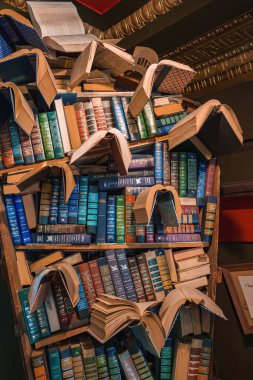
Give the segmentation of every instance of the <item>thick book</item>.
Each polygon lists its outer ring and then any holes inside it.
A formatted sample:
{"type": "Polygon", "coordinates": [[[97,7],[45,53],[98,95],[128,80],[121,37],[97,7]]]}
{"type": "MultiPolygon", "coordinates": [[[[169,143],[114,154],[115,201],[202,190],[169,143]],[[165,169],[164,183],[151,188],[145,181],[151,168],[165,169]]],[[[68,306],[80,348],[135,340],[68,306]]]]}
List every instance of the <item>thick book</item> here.
{"type": "Polygon", "coordinates": [[[105,292],[101,276],[97,260],[89,260],[88,263],[90,272],[93,282],[96,294],[97,298],[98,297],[105,292]]]}
{"type": "Polygon", "coordinates": [[[111,107],[111,104],[110,99],[103,99],[102,97],[102,104],[104,112],[107,128],[107,129],[114,128],[115,128],[115,123],[111,107]]]}
{"type": "Polygon", "coordinates": [[[173,339],[171,338],[167,338],[164,346],[161,351],[160,371],[160,380],[166,380],[171,378],[172,376],[172,363],[173,353],[172,355],[173,349],[173,339]]]}
{"type": "Polygon", "coordinates": [[[24,163],[27,164],[31,164],[35,162],[35,159],[32,146],[31,138],[28,134],[27,136],[26,132],[22,130],[24,129],[19,128],[19,132],[21,145],[22,152],[24,159],[24,163]]]}
{"type": "Polygon", "coordinates": [[[106,242],[109,243],[115,243],[116,241],[116,195],[108,195],[107,200],[107,210],[106,229],[106,242]]]}
{"type": "Polygon", "coordinates": [[[14,203],[13,195],[5,195],[4,199],[5,201],[5,205],[7,217],[11,235],[12,241],[14,246],[16,245],[20,245],[22,244],[22,240],[21,233],[19,226],[18,221],[16,210],[14,203]]]}
{"type": "Polygon", "coordinates": [[[206,173],[207,166],[205,161],[200,161],[198,164],[198,172],[197,195],[196,194],[197,201],[197,205],[200,206],[204,206],[205,191],[206,173]]]}
{"type": "Polygon", "coordinates": [[[204,380],[208,379],[211,365],[212,349],[212,340],[208,338],[204,338],[203,340],[202,347],[201,351],[200,358],[198,373],[197,380],[204,380]]]}
{"type": "Polygon", "coordinates": [[[60,178],[60,189],[59,196],[58,215],[58,223],[61,224],[67,224],[68,222],[68,204],[65,200],[64,187],[63,182],[60,178]]]}
{"type": "Polygon", "coordinates": [[[155,181],[154,177],[117,177],[113,178],[99,179],[99,190],[102,191],[106,191],[116,189],[121,189],[127,187],[147,187],[155,185],[155,181]]]}
{"type": "Polygon", "coordinates": [[[102,98],[98,98],[93,98],[91,99],[91,103],[93,108],[93,112],[94,112],[97,129],[98,130],[107,130],[107,124],[106,120],[103,106],[102,102],[102,98]]]}
{"type": "Polygon", "coordinates": [[[54,159],[55,157],[53,145],[52,138],[49,125],[48,116],[46,112],[42,113],[39,113],[38,118],[39,116],[39,121],[41,130],[43,145],[44,146],[45,156],[47,160],[54,159]]]}
{"type": "Polygon", "coordinates": [[[32,146],[34,155],[35,162],[40,162],[45,160],[46,159],[44,150],[42,137],[39,123],[38,114],[37,110],[34,109],[33,111],[34,115],[35,123],[30,135],[31,139],[32,146]]]}
{"type": "Polygon", "coordinates": [[[31,233],[31,243],[38,244],[45,244],[76,245],[87,245],[91,244],[91,235],[87,234],[43,234],[31,233]]]}
{"type": "Polygon", "coordinates": [[[165,297],[165,292],[164,290],[162,281],[160,271],[157,260],[156,253],[154,250],[152,251],[145,252],[145,256],[150,276],[151,281],[153,285],[153,289],[155,294],[155,298],[158,300],[163,300],[165,297]]]}
{"type": "Polygon", "coordinates": [[[47,358],[46,357],[45,352],[43,349],[41,350],[32,351],[31,356],[31,361],[34,377],[35,380],[47,380],[49,377],[47,362],[47,358]]]}
{"type": "Polygon", "coordinates": [[[163,154],[162,158],[163,164],[163,185],[166,186],[170,185],[171,184],[170,179],[170,153],[168,148],[168,144],[167,142],[163,142],[163,146],[162,148],[163,154]]]}
{"type": "Polygon", "coordinates": [[[74,176],[75,182],[75,186],[69,198],[68,203],[68,224],[77,224],[78,220],[78,215],[79,195],[79,176],[75,175],[77,176],[74,176]]]}
{"type": "Polygon", "coordinates": [[[172,282],[170,274],[170,272],[165,254],[164,249],[156,249],[156,256],[157,262],[159,269],[163,287],[166,295],[173,287],[172,286],[172,282]]]}
{"type": "Polygon", "coordinates": [[[94,285],[91,274],[90,272],[88,263],[83,263],[78,265],[78,270],[80,274],[83,286],[84,291],[89,308],[89,312],[91,309],[91,307],[94,303],[96,298],[96,294],[94,285]]]}
{"type": "Polygon", "coordinates": [[[187,153],[185,152],[180,152],[178,153],[179,157],[179,173],[178,177],[179,181],[179,196],[182,197],[187,197],[187,192],[189,178],[188,180],[188,172],[189,168],[187,160],[187,153]]]}
{"type": "Polygon", "coordinates": [[[187,170],[188,168],[187,175],[187,197],[189,197],[196,198],[197,194],[197,157],[195,153],[188,152],[187,155],[187,170]]]}
{"type": "Polygon", "coordinates": [[[202,239],[204,242],[211,243],[211,241],[214,229],[215,220],[217,205],[217,197],[211,196],[207,196],[205,200],[205,204],[203,216],[202,221],[202,239]]]}
{"type": "Polygon", "coordinates": [[[67,329],[70,323],[67,312],[66,306],[64,302],[64,299],[62,291],[60,284],[59,278],[60,277],[56,276],[52,279],[52,290],[55,302],[57,312],[61,328],[65,331],[67,329]]]}
{"type": "MultiPolygon", "coordinates": [[[[83,103],[83,107],[84,109],[88,132],[89,137],[98,131],[97,121],[95,115],[95,113],[93,108],[93,104],[91,101],[87,101],[83,103]]],[[[84,140],[87,140],[87,137],[85,136],[84,140]]]]}
{"type": "Polygon", "coordinates": [[[63,148],[65,154],[70,152],[71,150],[71,146],[70,137],[69,135],[67,123],[64,110],[63,102],[61,98],[54,100],[54,104],[57,116],[61,137],[63,148]]]}
{"type": "Polygon", "coordinates": [[[60,355],[59,351],[57,347],[49,347],[48,350],[48,362],[50,377],[53,380],[62,380],[61,367],[60,355]]]}
{"type": "Polygon", "coordinates": [[[214,158],[210,160],[207,167],[206,177],[205,188],[205,197],[214,195],[213,194],[214,188],[215,174],[216,170],[217,160],[218,159],[214,158]]]}
{"type": "Polygon", "coordinates": [[[152,137],[156,135],[157,135],[158,132],[154,114],[152,106],[150,102],[147,102],[144,107],[142,111],[143,116],[146,128],[148,133],[148,137],[152,137]]]}
{"type": "Polygon", "coordinates": [[[147,301],[152,301],[156,299],[155,293],[150,275],[146,258],[144,253],[136,255],[136,258],[140,274],[142,280],[143,286],[147,301]]]}
{"type": "Polygon", "coordinates": [[[89,137],[89,133],[88,124],[86,118],[86,114],[83,102],[78,102],[74,104],[74,107],[77,125],[79,133],[79,135],[81,143],[78,148],[79,148],[81,144],[85,141],[87,141],[89,137]]]}
{"type": "Polygon", "coordinates": [[[188,233],[182,234],[183,233],[179,233],[175,234],[156,234],[155,237],[155,241],[159,243],[164,243],[183,242],[200,242],[201,240],[201,235],[198,233],[190,234],[192,233],[188,233]]]}
{"type": "Polygon", "coordinates": [[[48,120],[52,141],[54,152],[55,158],[63,158],[64,156],[64,152],[61,137],[60,130],[58,122],[57,115],[56,111],[51,111],[47,113],[48,120]]]}
{"type": "Polygon", "coordinates": [[[93,234],[95,235],[97,230],[98,214],[98,187],[94,185],[90,185],[89,188],[88,196],[87,213],[87,233],[93,234]]]}
{"type": "Polygon", "coordinates": [[[110,377],[109,372],[106,355],[105,354],[105,350],[103,345],[100,345],[96,344],[95,347],[96,360],[98,375],[99,379],[109,379],[110,377]]]}
{"type": "Polygon", "coordinates": [[[81,145],[81,141],[77,122],[77,118],[75,110],[74,105],[65,105],[64,108],[65,115],[67,126],[69,137],[71,147],[72,151],[78,149],[81,145]]]}
{"type": "Polygon", "coordinates": [[[25,211],[23,203],[23,200],[21,195],[14,195],[13,198],[14,203],[16,211],[17,218],[23,245],[31,243],[31,235],[30,231],[28,227],[25,211]]]}
{"type": "Polygon", "coordinates": [[[154,145],[154,154],[155,172],[155,176],[154,174],[156,184],[163,184],[163,142],[155,142],[154,145]]]}
{"type": "Polygon", "coordinates": [[[45,306],[45,304],[42,304],[36,311],[38,322],[41,334],[41,338],[45,338],[51,335],[51,332],[47,314],[45,306]]]}
{"type": "Polygon", "coordinates": [[[79,179],[79,191],[78,210],[78,224],[81,225],[86,225],[87,223],[87,211],[88,191],[88,177],[86,176],[80,176],[79,179]]]}
{"type": "Polygon", "coordinates": [[[136,119],[137,123],[137,125],[139,133],[140,139],[147,139],[149,137],[148,132],[146,127],[144,118],[143,113],[144,112],[140,112],[136,119]]]}
{"type": "Polygon", "coordinates": [[[116,195],[116,243],[121,244],[121,243],[125,243],[125,196],[123,195],[116,195]]]}
{"type": "Polygon", "coordinates": [[[85,338],[81,338],[81,343],[85,372],[85,377],[86,379],[97,380],[99,379],[97,369],[95,351],[94,347],[90,338],[86,337],[85,338]]]}
{"type": "Polygon", "coordinates": [[[14,166],[15,164],[13,152],[11,142],[10,134],[7,122],[5,122],[1,127],[0,140],[0,144],[2,157],[3,163],[5,168],[10,168],[14,166]]]}
{"type": "Polygon", "coordinates": [[[49,223],[50,209],[50,202],[52,186],[50,180],[48,180],[42,182],[41,193],[40,203],[39,216],[39,224],[43,225],[49,223]]]}
{"type": "Polygon", "coordinates": [[[37,316],[36,312],[31,313],[28,299],[29,288],[20,289],[18,293],[22,309],[23,315],[25,322],[28,335],[30,343],[32,344],[40,340],[41,338],[41,334],[37,316]]]}
{"type": "Polygon", "coordinates": [[[106,348],[106,354],[108,365],[108,366],[110,377],[113,380],[121,380],[121,374],[119,362],[117,355],[117,352],[115,346],[111,346],[106,348]]]}
{"type": "Polygon", "coordinates": [[[140,379],[137,370],[129,352],[126,348],[122,348],[118,353],[118,357],[125,376],[128,379],[140,379]]]}
{"type": "Polygon", "coordinates": [[[97,223],[96,240],[97,243],[106,243],[106,231],[107,211],[107,193],[105,192],[99,192],[98,195],[98,219],[97,223]]]}
{"type": "Polygon", "coordinates": [[[128,336],[126,340],[126,344],[137,371],[140,377],[140,379],[154,380],[154,378],[151,372],[146,359],[144,355],[142,350],[140,349],[134,336],[128,336]]]}
{"type": "Polygon", "coordinates": [[[179,188],[179,152],[170,152],[170,180],[171,186],[173,186],[178,192],[179,188]]]}
{"type": "Polygon", "coordinates": [[[145,294],[141,277],[136,259],[136,257],[132,256],[134,257],[130,257],[126,260],[128,260],[129,269],[131,274],[132,279],[135,290],[136,295],[138,302],[146,302],[146,298],[145,294]]]}
{"type": "Polygon", "coordinates": [[[108,262],[106,257],[102,257],[102,258],[97,259],[97,261],[101,277],[102,280],[105,293],[108,294],[115,295],[115,289],[113,283],[111,274],[108,262]]]}
{"type": "Polygon", "coordinates": [[[132,98],[126,97],[121,97],[121,101],[128,129],[129,135],[131,141],[138,141],[140,138],[136,119],[133,118],[129,110],[129,106],[131,99],[132,98]]]}
{"type": "Polygon", "coordinates": [[[62,376],[63,379],[74,379],[73,362],[71,350],[69,344],[61,344],[59,348],[60,358],[61,362],[62,376]]]}
{"type": "Polygon", "coordinates": [[[73,344],[72,342],[71,346],[71,350],[73,366],[74,379],[84,379],[85,377],[84,363],[83,362],[82,349],[79,343],[73,344]]]}
{"type": "Polygon", "coordinates": [[[76,306],[77,314],[79,319],[82,320],[87,320],[87,324],[89,321],[89,309],[88,311],[89,306],[87,301],[84,289],[81,275],[79,271],[78,266],[74,266],[79,282],[79,300],[76,306]]]}
{"type": "Polygon", "coordinates": [[[109,251],[105,251],[105,253],[110,270],[112,279],[113,281],[114,288],[117,296],[118,297],[126,299],[126,294],[122,279],[121,274],[117,260],[114,250],[107,250],[109,251]]]}
{"type": "MultiPolygon", "coordinates": [[[[51,224],[56,225],[58,221],[59,209],[60,186],[60,179],[56,177],[52,177],[51,180],[51,189],[50,202],[50,206],[48,220],[49,225],[51,224]]],[[[47,231],[38,231],[38,229],[37,228],[37,233],[41,232],[42,233],[47,231]]],[[[51,232],[52,233],[56,233],[56,232],[53,228],[51,232]]],[[[44,223],[40,225],[42,226],[43,224],[47,226],[47,223],[44,224],[44,223]]]]}
{"type": "Polygon", "coordinates": [[[126,243],[135,243],[136,241],[136,227],[133,209],[136,198],[134,195],[125,195],[125,239],[126,243]]]}
{"type": "Polygon", "coordinates": [[[9,133],[14,160],[15,165],[20,165],[24,164],[24,159],[21,147],[21,145],[19,133],[19,127],[16,123],[12,117],[10,117],[7,122],[9,131],[9,133]]]}

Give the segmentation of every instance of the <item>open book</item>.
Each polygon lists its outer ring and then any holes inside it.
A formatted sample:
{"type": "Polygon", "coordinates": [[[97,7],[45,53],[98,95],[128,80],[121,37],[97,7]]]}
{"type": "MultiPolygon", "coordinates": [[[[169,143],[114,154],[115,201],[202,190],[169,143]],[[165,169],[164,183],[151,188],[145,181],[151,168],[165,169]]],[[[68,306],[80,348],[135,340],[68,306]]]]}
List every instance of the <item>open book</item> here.
{"type": "Polygon", "coordinates": [[[44,162],[36,165],[36,167],[29,171],[24,174],[21,178],[17,186],[20,191],[24,191],[28,187],[39,181],[46,179],[50,174],[54,176],[59,176],[61,173],[63,180],[64,189],[65,197],[65,202],[67,202],[75,186],[75,182],[73,174],[68,164],[61,162],[56,162],[52,163],[48,162],[44,162]]]}
{"type": "Polygon", "coordinates": [[[170,186],[165,186],[157,184],[140,192],[137,198],[133,208],[135,219],[137,224],[149,224],[151,218],[156,204],[162,219],[164,227],[174,226],[178,226],[180,221],[181,217],[182,210],[179,197],[177,192],[174,187],[170,186]]]}
{"type": "Polygon", "coordinates": [[[148,311],[149,308],[159,304],[159,301],[146,302],[137,304],[131,301],[108,295],[103,295],[97,299],[97,302],[92,305],[92,309],[90,322],[89,333],[103,344],[105,342],[127,326],[131,327],[138,340],[145,342],[144,347],[154,354],[160,357],[160,352],[165,343],[166,339],[170,333],[180,309],[186,302],[191,302],[203,307],[212,313],[222,318],[226,319],[221,309],[206,295],[198,290],[183,285],[181,288],[172,290],[165,298],[162,304],[159,312],[159,316],[152,312],[148,311]]]}
{"type": "Polygon", "coordinates": [[[159,62],[159,58],[156,52],[152,49],[147,47],[137,46],[133,52],[133,56],[135,64],[134,70],[143,76],[145,73],[148,67],[152,64],[158,64],[159,62]]]}
{"type": "Polygon", "coordinates": [[[137,117],[144,107],[150,98],[152,92],[156,92],[170,94],[181,94],[185,86],[191,81],[195,74],[195,71],[188,66],[174,61],[168,60],[162,60],[157,64],[155,63],[150,65],[148,68],[136,90],[129,106],[129,109],[133,117],[137,117]]]}
{"type": "Polygon", "coordinates": [[[16,83],[14,84],[27,84],[36,82],[38,88],[47,105],[50,106],[57,93],[56,85],[54,77],[45,57],[41,50],[37,49],[33,49],[30,51],[27,49],[22,49],[12,54],[11,54],[5,58],[0,59],[0,78],[4,81],[11,81],[16,83]]]}
{"type": "Polygon", "coordinates": [[[13,115],[15,121],[29,136],[35,124],[34,115],[32,110],[17,85],[11,82],[7,82],[0,85],[0,104],[1,108],[0,117],[0,125],[11,115],[13,115]]]}
{"type": "Polygon", "coordinates": [[[85,46],[93,40],[98,38],[94,35],[85,33],[85,28],[83,22],[79,16],[76,8],[72,2],[53,2],[39,1],[28,1],[27,3],[29,12],[33,25],[43,41],[47,46],[58,51],[66,52],[67,53],[82,52],[85,46]]]}
{"type": "Polygon", "coordinates": [[[65,289],[68,296],[74,308],[76,306],[79,300],[79,280],[75,270],[71,264],[65,263],[56,263],[53,265],[49,266],[36,275],[32,283],[28,296],[30,307],[30,312],[33,312],[43,304],[47,295],[52,279],[57,273],[60,279],[62,285],[65,289]]]}
{"type": "Polygon", "coordinates": [[[214,156],[228,153],[241,147],[243,140],[243,133],[236,116],[233,111],[228,105],[222,104],[217,100],[213,99],[208,101],[181,120],[173,127],[169,134],[169,148],[172,149],[187,140],[190,139],[195,146],[204,145],[210,153],[214,156]]]}
{"type": "Polygon", "coordinates": [[[91,72],[94,68],[101,69],[106,69],[110,70],[111,74],[116,76],[122,74],[126,71],[134,68],[134,60],[132,56],[113,44],[107,42],[97,41],[92,41],[83,51],[76,60],[73,66],[70,81],[70,87],[72,88],[79,84],[84,80],[88,78],[91,72]]]}
{"type": "Polygon", "coordinates": [[[128,169],[131,159],[131,153],[127,141],[123,135],[118,129],[114,128],[110,128],[109,130],[100,130],[90,136],[88,140],[83,143],[71,156],[70,164],[74,164],[78,161],[81,162],[81,158],[85,156],[87,153],[91,152],[94,148],[98,149],[108,146],[111,152],[114,157],[118,170],[121,175],[128,175],[128,169]]]}

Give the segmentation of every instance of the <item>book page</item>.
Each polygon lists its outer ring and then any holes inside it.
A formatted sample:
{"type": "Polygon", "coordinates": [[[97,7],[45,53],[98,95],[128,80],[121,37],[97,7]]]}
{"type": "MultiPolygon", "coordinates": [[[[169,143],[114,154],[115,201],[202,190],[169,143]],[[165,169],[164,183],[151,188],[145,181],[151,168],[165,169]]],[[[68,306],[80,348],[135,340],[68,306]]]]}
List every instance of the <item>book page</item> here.
{"type": "Polygon", "coordinates": [[[94,40],[98,40],[98,39],[95,35],[91,34],[80,34],[76,35],[65,35],[46,37],[44,39],[45,44],[50,47],[56,50],[66,52],[82,52],[84,49],[90,42],[94,40]]]}
{"type": "Polygon", "coordinates": [[[248,308],[251,318],[253,318],[253,276],[238,276],[238,279],[239,281],[244,295],[248,308]]]}
{"type": "Polygon", "coordinates": [[[74,5],[70,2],[43,2],[33,1],[31,2],[27,2],[28,6],[29,13],[32,21],[35,28],[42,38],[48,36],[75,35],[85,34],[84,26],[82,21],[78,14],[76,9],[74,5]]]}

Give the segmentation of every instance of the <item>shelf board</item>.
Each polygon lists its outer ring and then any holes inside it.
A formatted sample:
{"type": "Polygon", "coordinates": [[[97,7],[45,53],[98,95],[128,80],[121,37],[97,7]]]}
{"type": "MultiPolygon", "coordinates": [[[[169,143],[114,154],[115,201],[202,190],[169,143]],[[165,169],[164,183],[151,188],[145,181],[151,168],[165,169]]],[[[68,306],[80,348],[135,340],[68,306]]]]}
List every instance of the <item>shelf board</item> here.
{"type": "Polygon", "coordinates": [[[64,340],[88,331],[88,327],[90,326],[83,326],[78,328],[63,332],[56,333],[35,343],[35,348],[38,349],[47,346],[51,344],[57,343],[64,340]]]}
{"type": "Polygon", "coordinates": [[[101,244],[81,245],[77,245],[43,244],[35,244],[19,245],[14,248],[17,250],[55,250],[76,251],[80,252],[91,251],[101,251],[113,249],[141,249],[170,248],[185,248],[204,247],[208,247],[209,245],[208,243],[198,242],[178,242],[176,243],[145,243],[111,244],[101,244]]]}

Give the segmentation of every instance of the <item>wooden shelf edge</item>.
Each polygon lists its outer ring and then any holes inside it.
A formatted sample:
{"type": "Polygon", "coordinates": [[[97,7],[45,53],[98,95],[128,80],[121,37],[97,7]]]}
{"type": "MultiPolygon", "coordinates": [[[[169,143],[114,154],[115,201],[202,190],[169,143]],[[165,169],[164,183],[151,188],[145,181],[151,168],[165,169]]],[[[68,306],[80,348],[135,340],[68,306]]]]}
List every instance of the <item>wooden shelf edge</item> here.
{"type": "Polygon", "coordinates": [[[35,348],[38,349],[42,348],[48,345],[55,343],[57,343],[64,340],[80,334],[88,331],[89,325],[88,325],[64,332],[56,333],[35,343],[35,348]]]}
{"type": "Polygon", "coordinates": [[[61,245],[41,244],[37,244],[19,245],[14,248],[17,250],[56,250],[77,251],[99,251],[113,249],[144,249],[167,248],[185,248],[204,247],[208,247],[209,245],[208,243],[198,242],[178,242],[176,243],[140,243],[118,244],[103,244],[81,245],[61,245]]]}

